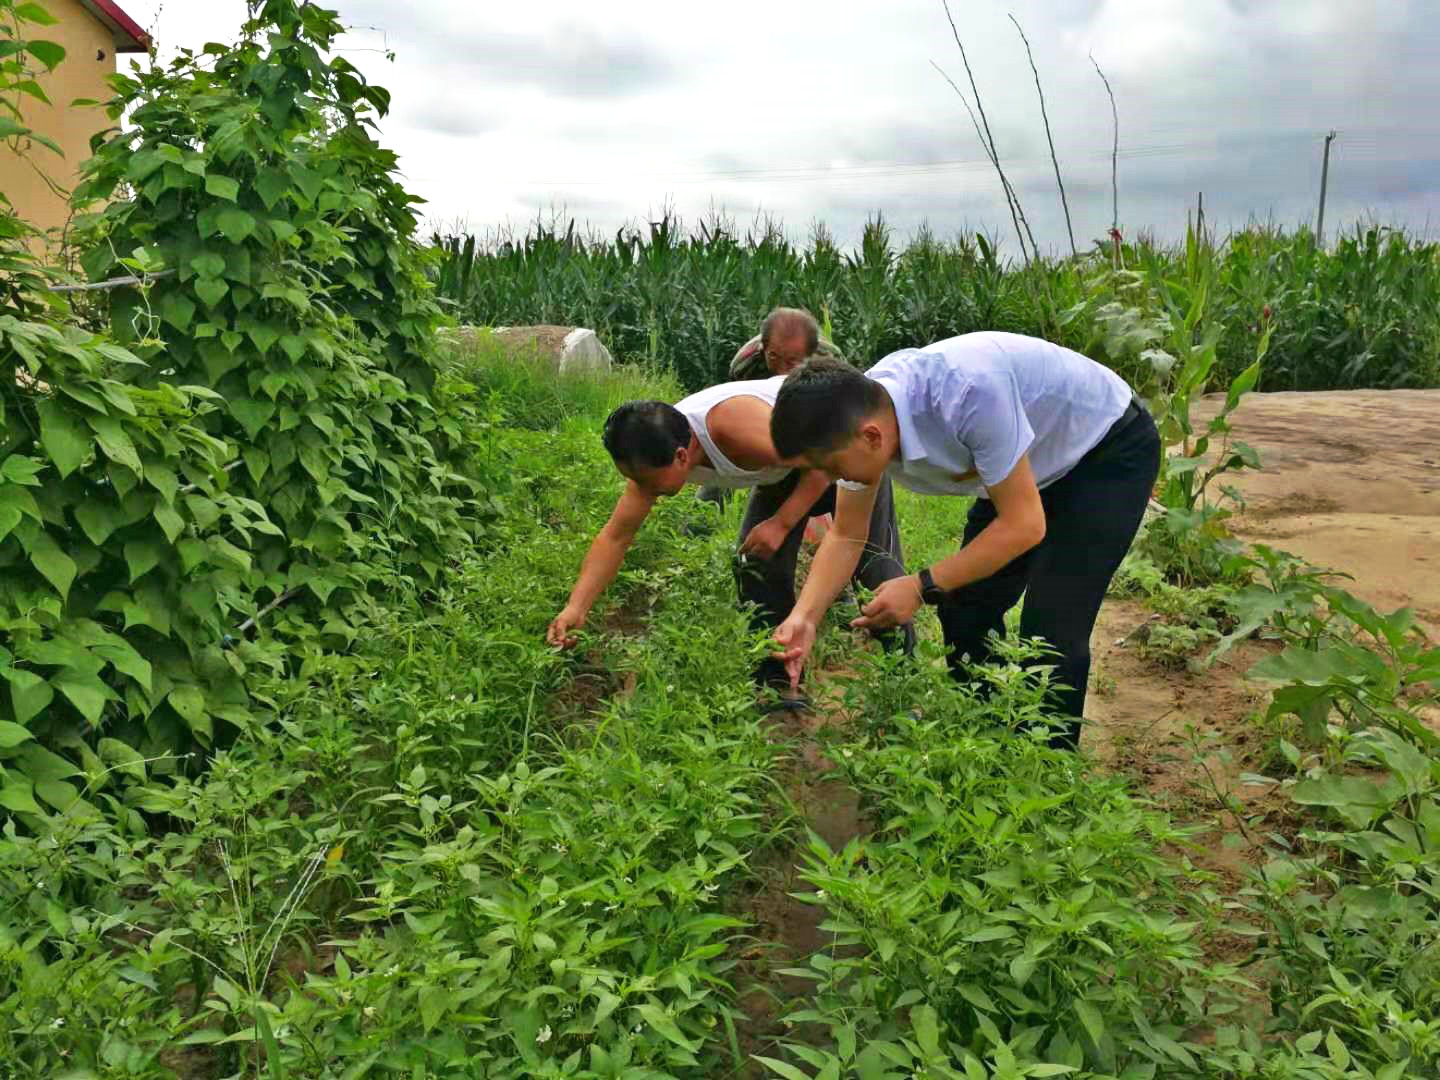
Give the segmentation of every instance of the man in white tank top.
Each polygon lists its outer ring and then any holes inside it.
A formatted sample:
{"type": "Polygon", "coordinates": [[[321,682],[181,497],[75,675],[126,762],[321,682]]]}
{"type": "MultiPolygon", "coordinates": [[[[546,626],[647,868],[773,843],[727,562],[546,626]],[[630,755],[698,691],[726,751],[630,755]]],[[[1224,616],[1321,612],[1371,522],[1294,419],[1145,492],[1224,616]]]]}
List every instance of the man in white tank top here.
{"type": "MultiPolygon", "coordinates": [[[[780,463],[770,437],[770,413],[783,378],[725,383],[695,393],[674,405],[653,401],[630,402],[617,408],[606,421],[602,441],[627,483],[609,519],[589,547],[566,606],[548,626],[547,641],[561,648],[575,644],[574,630],[583,625],[596,599],[614,579],[639,528],[658,499],[677,494],[688,482],[735,488],[789,489],[768,517],[747,526],[742,535],[737,572],[741,596],[758,604],[757,622],[761,628],[779,625],[794,602],[794,557],[806,520],[831,488],[830,477],[816,469],[796,472],[780,463]],[[766,567],[789,550],[789,606],[776,602],[765,573],[746,573],[751,561],[766,567]]],[[[904,573],[895,536],[881,537],[854,575],[871,588],[904,573]]],[[[768,660],[756,674],[758,682],[779,688],[789,682],[782,665],[768,660]]],[[[877,511],[875,517],[883,529],[887,516],[877,511]]]]}

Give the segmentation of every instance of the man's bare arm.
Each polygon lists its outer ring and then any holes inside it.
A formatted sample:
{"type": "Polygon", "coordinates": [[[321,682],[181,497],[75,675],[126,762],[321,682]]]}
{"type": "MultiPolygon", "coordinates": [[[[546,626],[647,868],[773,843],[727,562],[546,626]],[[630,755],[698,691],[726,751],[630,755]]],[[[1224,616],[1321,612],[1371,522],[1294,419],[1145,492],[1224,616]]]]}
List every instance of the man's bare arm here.
{"type": "Polygon", "coordinates": [[[1028,458],[1025,454],[1005,479],[986,491],[997,512],[996,518],[971,541],[955,553],[932,565],[931,573],[936,585],[947,591],[987,578],[1042,541],[1046,532],[1045,512],[1028,458]]]}
{"type": "Polygon", "coordinates": [[[594,539],[582,563],[580,571],[564,610],[551,622],[546,638],[552,645],[567,646],[575,642],[569,631],[582,626],[595,601],[616,576],[639,528],[654,506],[655,498],[642,492],[633,481],[627,481],[626,487],[607,522],[594,539]]]}

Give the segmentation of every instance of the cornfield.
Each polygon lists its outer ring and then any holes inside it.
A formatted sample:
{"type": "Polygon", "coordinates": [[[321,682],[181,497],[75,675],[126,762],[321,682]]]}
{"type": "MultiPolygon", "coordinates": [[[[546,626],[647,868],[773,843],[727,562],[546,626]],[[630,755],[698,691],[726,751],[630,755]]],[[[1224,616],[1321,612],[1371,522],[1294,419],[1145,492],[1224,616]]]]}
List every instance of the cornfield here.
{"type": "MultiPolygon", "coordinates": [[[[1017,266],[1000,257],[994,241],[982,234],[943,239],[923,229],[901,247],[881,217],[868,222],[857,250],[841,251],[824,225],[814,226],[805,244],[792,243],[778,223],[765,222],[743,233],[714,215],[690,230],[669,214],[643,228],[623,228],[612,237],[580,234],[574,224],[534,224],[526,235],[433,236],[437,286],[459,321],[483,325],[561,324],[593,327],[620,360],[647,362],[670,370],[692,389],[723,378],[731,355],[774,305],[801,306],[815,312],[850,359],[865,366],[893,350],[979,329],[1013,330],[1095,350],[1095,327],[1081,309],[1102,297],[1115,271],[1132,272],[1160,296],[1172,280],[1205,281],[1210,317],[1225,328],[1213,379],[1233,378],[1253,358],[1264,311],[1276,325],[1261,389],[1270,391],[1440,386],[1440,246],[1384,227],[1357,227],[1327,250],[1317,246],[1313,233],[1256,226],[1217,242],[1191,231],[1188,243],[1168,248],[1146,240],[1097,246],[1087,255],[1017,266]]],[[[1095,356],[1124,369],[1126,357],[1095,356]]]]}

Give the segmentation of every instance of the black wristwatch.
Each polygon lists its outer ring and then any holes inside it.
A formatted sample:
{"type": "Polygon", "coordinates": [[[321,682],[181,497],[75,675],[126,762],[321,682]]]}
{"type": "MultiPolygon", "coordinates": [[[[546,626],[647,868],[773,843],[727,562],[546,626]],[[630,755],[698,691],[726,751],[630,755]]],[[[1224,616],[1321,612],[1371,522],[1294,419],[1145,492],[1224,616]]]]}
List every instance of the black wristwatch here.
{"type": "Polygon", "coordinates": [[[944,590],[937,586],[928,567],[919,571],[918,576],[921,588],[921,598],[924,603],[930,605],[937,605],[943,600],[946,594],[944,590]]]}

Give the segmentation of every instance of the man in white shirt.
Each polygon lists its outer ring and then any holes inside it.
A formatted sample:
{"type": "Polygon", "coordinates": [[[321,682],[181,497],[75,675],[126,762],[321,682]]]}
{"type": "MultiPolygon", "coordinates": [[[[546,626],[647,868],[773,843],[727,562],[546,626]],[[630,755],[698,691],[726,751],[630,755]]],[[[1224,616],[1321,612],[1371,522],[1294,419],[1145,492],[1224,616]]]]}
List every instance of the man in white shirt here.
{"type": "Polygon", "coordinates": [[[810,465],[840,479],[835,524],[820,547],[801,597],[776,634],[789,675],[796,685],[821,619],[847,579],[867,530],[877,482],[886,475],[917,492],[938,495],[976,495],[959,551],[917,574],[884,583],[853,625],[873,629],[911,622],[922,602],[936,605],[956,678],[966,677],[966,664],[989,660],[988,634],[1003,633],[1004,615],[1025,594],[1020,633],[1044,639],[1056,652],[1057,705],[1067,725],[1052,738],[1052,745],[1077,748],[1089,667],[1089,638],[1108,584],[1139,528],[1159,468],[1160,442],[1152,420],[1119,376],[1079,354],[1036,338],[986,331],[888,355],[866,373],[835,361],[811,360],[786,378],[771,414],[771,437],[782,460],[810,465]]]}

